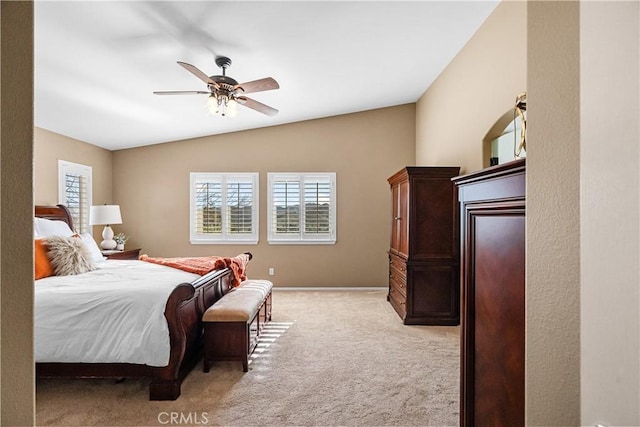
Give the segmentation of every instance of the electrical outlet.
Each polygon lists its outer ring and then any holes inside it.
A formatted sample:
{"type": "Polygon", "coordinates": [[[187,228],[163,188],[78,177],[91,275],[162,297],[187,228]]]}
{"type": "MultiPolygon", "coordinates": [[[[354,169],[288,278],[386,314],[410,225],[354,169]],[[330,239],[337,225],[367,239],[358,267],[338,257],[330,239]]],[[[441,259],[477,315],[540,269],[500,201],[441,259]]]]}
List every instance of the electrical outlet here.
{"type": "Polygon", "coordinates": [[[272,267],[270,268],[269,269],[269,275],[272,276],[275,274],[275,271],[273,267],[272,267]]]}

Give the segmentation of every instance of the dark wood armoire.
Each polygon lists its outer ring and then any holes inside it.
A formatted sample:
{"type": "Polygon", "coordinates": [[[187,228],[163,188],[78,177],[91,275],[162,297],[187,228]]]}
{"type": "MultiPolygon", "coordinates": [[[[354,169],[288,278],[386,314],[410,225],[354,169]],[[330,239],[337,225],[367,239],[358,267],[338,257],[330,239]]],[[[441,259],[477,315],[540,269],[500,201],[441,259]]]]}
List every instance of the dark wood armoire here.
{"type": "Polygon", "coordinates": [[[389,290],[387,298],[405,324],[440,325],[459,325],[459,228],[457,191],[451,179],[459,174],[459,167],[406,167],[389,178],[392,196],[392,228],[389,255],[389,290]]]}
{"type": "Polygon", "coordinates": [[[517,160],[453,179],[459,192],[462,245],[461,256],[461,377],[460,426],[524,426],[525,310],[525,160],[517,160]]]}

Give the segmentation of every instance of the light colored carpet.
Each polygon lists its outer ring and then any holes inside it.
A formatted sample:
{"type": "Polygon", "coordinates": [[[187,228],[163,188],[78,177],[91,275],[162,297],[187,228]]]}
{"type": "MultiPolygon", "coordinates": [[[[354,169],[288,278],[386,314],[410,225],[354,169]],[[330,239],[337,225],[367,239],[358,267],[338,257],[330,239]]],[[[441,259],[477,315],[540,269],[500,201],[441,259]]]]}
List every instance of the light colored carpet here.
{"type": "Polygon", "coordinates": [[[42,379],[37,382],[37,425],[145,425],[302,426],[445,426],[458,425],[459,403],[459,327],[404,326],[388,302],[385,291],[273,291],[273,320],[266,338],[249,365],[250,371],[243,374],[240,362],[215,363],[209,373],[204,374],[200,363],[183,382],[181,398],[175,401],[148,402],[148,381],[128,380],[118,385],[112,380],[86,380],[42,379]]]}

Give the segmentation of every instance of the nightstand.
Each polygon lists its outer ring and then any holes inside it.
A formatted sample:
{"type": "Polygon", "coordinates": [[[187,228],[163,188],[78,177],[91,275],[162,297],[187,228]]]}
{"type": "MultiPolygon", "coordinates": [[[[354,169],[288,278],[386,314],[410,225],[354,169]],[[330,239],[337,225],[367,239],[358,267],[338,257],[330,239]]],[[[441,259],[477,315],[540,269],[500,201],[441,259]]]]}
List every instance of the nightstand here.
{"type": "Polygon", "coordinates": [[[137,249],[123,250],[125,251],[109,250],[101,251],[102,255],[108,259],[127,260],[138,260],[140,255],[141,248],[135,248],[137,249]]]}

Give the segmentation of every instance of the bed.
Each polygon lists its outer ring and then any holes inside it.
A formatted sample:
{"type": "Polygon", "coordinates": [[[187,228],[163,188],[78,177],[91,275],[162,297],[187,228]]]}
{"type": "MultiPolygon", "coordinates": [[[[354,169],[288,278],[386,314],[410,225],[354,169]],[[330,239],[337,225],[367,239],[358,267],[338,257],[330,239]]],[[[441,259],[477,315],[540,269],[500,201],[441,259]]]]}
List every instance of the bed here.
{"type": "MultiPolygon", "coordinates": [[[[170,267],[139,261],[105,260],[98,270],[81,274],[76,277],[66,276],[71,282],[63,282],[61,277],[50,277],[36,280],[36,377],[109,378],[150,378],[149,400],[174,400],[180,397],[181,382],[202,357],[203,333],[202,314],[229,290],[236,279],[231,268],[215,270],[201,276],[176,270],[170,267]],[[83,288],[71,281],[83,277],[92,283],[91,292],[109,289],[112,294],[119,292],[116,288],[110,289],[108,279],[113,277],[124,293],[137,283],[146,294],[124,311],[132,311],[139,318],[160,318],[160,334],[164,334],[165,347],[156,339],[137,339],[133,333],[133,340],[142,342],[140,349],[132,348],[130,328],[121,324],[123,310],[117,311],[117,315],[112,315],[113,319],[99,318],[82,321],[82,328],[73,328],[70,323],[69,344],[61,345],[62,351],[53,351],[48,339],[56,333],[60,335],[61,322],[50,309],[51,301],[62,300],[57,304],[67,311],[84,311],[93,316],[103,308],[102,312],[107,312],[108,303],[94,301],[93,296],[79,295],[74,290],[83,288]],[[93,344],[85,343],[81,334],[85,332],[99,337],[98,342],[106,340],[112,348],[120,348],[125,353],[123,357],[106,354],[104,350],[95,350],[93,344]],[[137,270],[148,270],[159,282],[145,283],[137,270]],[[65,348],[87,347],[80,350],[82,357],[65,354],[65,348]],[[114,328],[115,336],[103,337],[98,334],[114,328]],[[130,275],[128,282],[123,282],[123,274],[130,275]],[[65,298],[60,298],[61,288],[65,298]],[[160,275],[165,283],[160,284],[160,275]],[[165,282],[169,281],[176,280],[175,284],[165,282]],[[73,337],[80,341],[72,342],[73,337]]],[[[64,222],[73,230],[72,220],[69,212],[65,206],[35,206],[35,217],[64,222]]]]}

